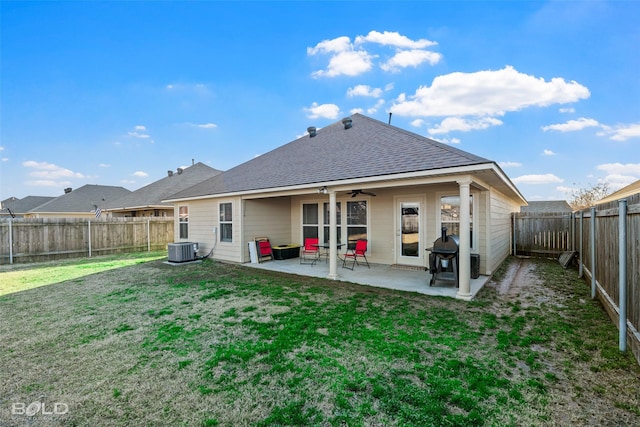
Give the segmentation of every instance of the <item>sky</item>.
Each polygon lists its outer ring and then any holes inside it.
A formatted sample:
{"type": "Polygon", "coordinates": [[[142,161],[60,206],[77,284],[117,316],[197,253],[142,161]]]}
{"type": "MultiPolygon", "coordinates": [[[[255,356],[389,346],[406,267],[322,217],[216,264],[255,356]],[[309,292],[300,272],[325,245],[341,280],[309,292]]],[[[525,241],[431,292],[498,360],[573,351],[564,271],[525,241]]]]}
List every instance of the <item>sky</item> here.
{"type": "Polygon", "coordinates": [[[438,1],[316,2],[307,1],[93,2],[14,2],[0,1],[0,198],[62,195],[67,187],[78,188],[86,184],[122,186],[132,191],[166,176],[168,171],[200,162],[224,171],[305,135],[309,125],[319,129],[357,112],[381,121],[402,128],[497,162],[528,201],[568,199],[578,190],[606,183],[612,192],[640,178],[640,1],[438,1]]]}

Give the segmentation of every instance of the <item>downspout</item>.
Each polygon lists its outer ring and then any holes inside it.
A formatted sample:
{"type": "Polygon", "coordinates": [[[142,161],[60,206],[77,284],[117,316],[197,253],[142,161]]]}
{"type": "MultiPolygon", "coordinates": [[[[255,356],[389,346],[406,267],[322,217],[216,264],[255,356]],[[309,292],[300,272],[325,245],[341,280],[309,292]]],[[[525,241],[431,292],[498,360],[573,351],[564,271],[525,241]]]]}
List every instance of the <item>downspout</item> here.
{"type": "Polygon", "coordinates": [[[596,208],[591,206],[591,233],[590,237],[591,251],[591,297],[593,300],[596,296],[596,245],[595,247],[596,239],[595,235],[596,233],[596,208]]]}
{"type": "Polygon", "coordinates": [[[619,349],[622,353],[626,351],[627,321],[627,291],[626,287],[627,277],[627,258],[626,247],[627,245],[626,232],[627,202],[626,198],[619,201],[619,349]]]}

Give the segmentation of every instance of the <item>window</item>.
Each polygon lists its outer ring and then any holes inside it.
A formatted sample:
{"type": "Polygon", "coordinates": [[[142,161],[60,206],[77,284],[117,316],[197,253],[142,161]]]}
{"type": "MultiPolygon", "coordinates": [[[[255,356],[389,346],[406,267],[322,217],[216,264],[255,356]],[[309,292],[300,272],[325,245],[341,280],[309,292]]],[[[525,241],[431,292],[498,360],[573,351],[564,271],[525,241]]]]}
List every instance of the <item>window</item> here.
{"type": "Polygon", "coordinates": [[[188,206],[179,206],[179,239],[188,239],[188,206]]]}
{"type": "Polygon", "coordinates": [[[233,228],[232,217],[232,203],[220,203],[219,207],[219,211],[220,241],[223,242],[232,242],[233,228]]]}
{"type": "Polygon", "coordinates": [[[306,238],[318,238],[318,203],[311,203],[309,204],[303,204],[303,216],[302,220],[303,234],[303,243],[306,238]]]}
{"type": "MultiPolygon", "coordinates": [[[[330,207],[329,203],[324,203],[323,208],[323,213],[324,235],[324,243],[329,243],[329,237],[330,229],[329,225],[330,221],[330,207]]],[[[341,202],[336,202],[336,213],[337,235],[337,242],[338,244],[342,242],[341,237],[341,202]]]]}
{"type": "Polygon", "coordinates": [[[367,201],[347,201],[347,244],[355,244],[355,241],[359,239],[367,239],[367,201]]]}
{"type": "MultiPolygon", "coordinates": [[[[460,231],[460,196],[442,196],[440,206],[440,217],[441,227],[447,227],[447,234],[459,235],[460,231]]],[[[471,247],[473,247],[473,195],[470,195],[469,201],[470,223],[470,237],[471,247]]]]}

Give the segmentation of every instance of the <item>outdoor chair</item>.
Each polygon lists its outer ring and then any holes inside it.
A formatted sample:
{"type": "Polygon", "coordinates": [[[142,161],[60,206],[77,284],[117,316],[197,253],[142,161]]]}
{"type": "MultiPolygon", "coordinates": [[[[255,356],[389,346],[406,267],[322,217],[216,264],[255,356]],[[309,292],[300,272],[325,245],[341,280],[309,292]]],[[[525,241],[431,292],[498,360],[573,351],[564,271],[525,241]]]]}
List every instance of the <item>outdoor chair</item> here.
{"type": "Polygon", "coordinates": [[[258,261],[259,263],[266,259],[274,259],[272,250],[269,239],[265,237],[256,237],[255,239],[257,254],[258,261]]]}
{"type": "Polygon", "coordinates": [[[370,267],[368,261],[365,254],[367,249],[367,245],[368,241],[365,239],[358,239],[353,247],[350,244],[344,255],[343,264],[343,268],[348,268],[353,270],[356,264],[361,265],[358,261],[358,257],[362,258],[366,264],[369,269],[370,267]],[[350,267],[346,265],[348,259],[353,259],[353,262],[350,267]]]}
{"type": "Polygon", "coordinates": [[[300,264],[309,264],[314,265],[318,260],[320,256],[320,250],[318,246],[318,238],[305,238],[304,242],[304,246],[301,247],[300,258],[300,264]]]}

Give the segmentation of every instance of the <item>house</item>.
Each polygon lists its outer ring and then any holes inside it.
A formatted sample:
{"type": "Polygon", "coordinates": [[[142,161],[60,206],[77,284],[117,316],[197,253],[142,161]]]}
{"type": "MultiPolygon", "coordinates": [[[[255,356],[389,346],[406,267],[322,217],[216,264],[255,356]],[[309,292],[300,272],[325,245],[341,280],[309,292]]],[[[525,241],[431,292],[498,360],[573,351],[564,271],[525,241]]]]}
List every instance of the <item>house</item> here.
{"type": "Polygon", "coordinates": [[[185,168],[178,168],[176,172],[169,170],[166,177],[147,185],[105,205],[102,212],[114,217],[172,217],[174,213],[173,205],[169,203],[163,203],[162,200],[175,193],[185,189],[221,173],[222,172],[199,162],[185,168]]]}
{"type": "Polygon", "coordinates": [[[25,213],[24,217],[39,218],[89,218],[100,216],[101,209],[112,201],[132,192],[122,187],[98,185],[85,185],[75,190],[66,187],[64,194],[34,208],[25,213]]]}
{"type": "Polygon", "coordinates": [[[56,197],[38,196],[28,196],[21,199],[13,197],[2,201],[0,212],[0,218],[5,218],[24,217],[27,212],[41,205],[54,199],[56,197]]]}
{"type": "MultiPolygon", "coordinates": [[[[368,239],[367,257],[370,262],[395,265],[427,267],[429,255],[427,250],[441,234],[441,227],[447,227],[448,233],[460,235],[460,280],[457,298],[470,300],[470,253],[480,254],[480,274],[490,275],[510,253],[510,215],[528,202],[495,162],[359,114],[355,114],[321,129],[307,128],[308,134],[174,195],[167,200],[175,205],[176,215],[175,240],[197,242],[205,253],[211,251],[214,259],[243,263],[251,260],[247,244],[257,236],[267,236],[273,245],[304,242],[305,237],[318,237],[320,241],[344,244],[355,238],[368,239]]],[[[338,248],[331,243],[329,258],[329,278],[338,279],[337,258],[338,248]]]]}
{"type": "Polygon", "coordinates": [[[606,197],[598,201],[597,204],[600,204],[617,201],[624,198],[640,193],[640,179],[626,186],[606,197]]]}
{"type": "Polygon", "coordinates": [[[572,213],[573,211],[570,205],[564,200],[553,200],[549,201],[529,201],[527,206],[520,206],[520,212],[525,213],[572,213]]]}

